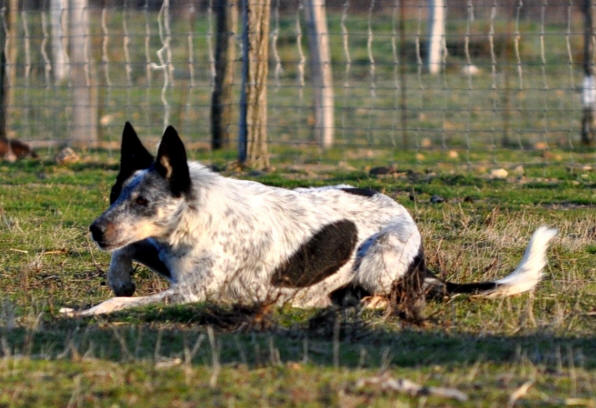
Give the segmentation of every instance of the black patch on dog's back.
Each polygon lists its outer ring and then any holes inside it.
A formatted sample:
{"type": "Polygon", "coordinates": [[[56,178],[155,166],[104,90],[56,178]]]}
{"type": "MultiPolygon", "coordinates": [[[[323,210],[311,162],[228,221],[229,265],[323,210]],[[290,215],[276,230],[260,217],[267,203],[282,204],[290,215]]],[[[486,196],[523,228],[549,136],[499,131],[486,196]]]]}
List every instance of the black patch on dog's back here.
{"type": "Polygon", "coordinates": [[[351,221],[343,219],[325,226],[308,241],[301,245],[289,259],[275,269],[271,279],[271,284],[278,287],[295,288],[301,288],[310,286],[319,282],[338,271],[349,259],[356,245],[358,237],[356,225],[351,221]]]}
{"type": "Polygon", "coordinates": [[[347,193],[366,197],[371,197],[377,194],[377,192],[371,189],[367,188],[362,188],[348,187],[346,188],[341,188],[341,190],[347,193]]]}

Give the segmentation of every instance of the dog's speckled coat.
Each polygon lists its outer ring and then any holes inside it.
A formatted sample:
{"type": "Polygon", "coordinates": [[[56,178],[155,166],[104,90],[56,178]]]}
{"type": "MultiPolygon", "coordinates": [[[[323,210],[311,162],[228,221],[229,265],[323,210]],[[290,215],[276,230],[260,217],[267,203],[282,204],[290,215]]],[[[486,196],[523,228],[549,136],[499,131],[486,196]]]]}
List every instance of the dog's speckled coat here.
{"type": "MultiPolygon", "coordinates": [[[[351,285],[373,295],[388,296],[394,284],[412,272],[414,260],[424,267],[420,234],[413,219],[404,207],[385,195],[344,185],[316,188],[287,189],[268,186],[255,182],[224,177],[197,163],[187,161],[183,144],[172,126],[165,131],[156,160],[150,165],[152,157],[143,147],[129,123],[124,130],[120,173],[111,195],[112,204],[91,226],[93,238],[101,248],[113,251],[108,280],[118,296],[78,314],[65,308],[65,313],[84,315],[108,313],[120,309],[158,302],[175,303],[210,301],[235,303],[286,302],[299,307],[323,307],[331,304],[330,293],[351,285]],[[141,262],[169,279],[171,288],[153,296],[129,297],[135,289],[130,276],[133,260],[141,262]]],[[[546,261],[545,250],[555,231],[542,227],[535,234],[518,269],[505,279],[488,284],[480,295],[509,295],[533,288],[539,280],[546,261]]],[[[482,286],[457,285],[459,292],[474,293],[482,286]]],[[[449,284],[426,274],[427,283],[449,288],[449,284]]]]}

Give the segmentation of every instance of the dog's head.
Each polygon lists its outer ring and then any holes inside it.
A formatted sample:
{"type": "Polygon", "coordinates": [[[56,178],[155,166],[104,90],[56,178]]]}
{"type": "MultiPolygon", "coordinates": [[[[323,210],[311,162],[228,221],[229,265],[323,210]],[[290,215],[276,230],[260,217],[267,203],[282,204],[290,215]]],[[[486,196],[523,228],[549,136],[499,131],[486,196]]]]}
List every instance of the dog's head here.
{"type": "Polygon", "coordinates": [[[166,236],[175,228],[182,210],[191,196],[192,189],[185,148],[175,129],[170,126],[165,130],[155,159],[143,146],[132,126],[127,122],[124,128],[122,139],[120,170],[110,195],[110,207],[90,225],[90,230],[93,238],[102,249],[113,250],[123,247],[131,243],[152,237],[158,238],[166,236]]]}

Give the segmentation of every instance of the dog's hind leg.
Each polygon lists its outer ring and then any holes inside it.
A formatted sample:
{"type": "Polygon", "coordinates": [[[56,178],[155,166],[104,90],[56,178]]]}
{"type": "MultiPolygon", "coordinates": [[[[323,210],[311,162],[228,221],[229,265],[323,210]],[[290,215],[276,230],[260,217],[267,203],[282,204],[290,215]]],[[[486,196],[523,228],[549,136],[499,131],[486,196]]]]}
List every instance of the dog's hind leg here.
{"type": "Polygon", "coordinates": [[[170,271],[167,267],[159,258],[159,248],[151,240],[147,239],[132,244],[113,252],[108,273],[108,284],[117,296],[123,297],[132,296],[135,290],[135,285],[131,278],[131,274],[133,270],[132,265],[133,260],[138,262],[167,278],[171,277],[170,271]]]}
{"type": "Polygon", "coordinates": [[[420,311],[424,303],[423,283],[425,270],[420,235],[413,221],[404,219],[399,222],[391,223],[382,230],[369,238],[359,247],[355,267],[355,276],[353,284],[361,287],[371,296],[361,299],[367,307],[367,300],[373,300],[378,303],[378,297],[385,297],[394,312],[408,320],[418,321],[420,317],[420,311]]]}

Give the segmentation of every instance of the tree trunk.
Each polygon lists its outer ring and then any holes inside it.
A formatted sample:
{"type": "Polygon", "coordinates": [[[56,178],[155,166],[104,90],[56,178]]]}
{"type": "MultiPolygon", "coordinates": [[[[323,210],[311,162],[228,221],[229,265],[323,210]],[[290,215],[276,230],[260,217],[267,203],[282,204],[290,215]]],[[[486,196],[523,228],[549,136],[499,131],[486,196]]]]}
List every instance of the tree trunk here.
{"type": "Polygon", "coordinates": [[[269,164],[267,145],[267,88],[269,28],[270,2],[261,0],[243,0],[243,65],[239,130],[239,162],[250,167],[258,169],[268,168],[269,164]]]}
{"type": "MultiPolygon", "coordinates": [[[[6,81],[6,60],[5,49],[7,34],[3,24],[0,27],[0,146],[3,142],[7,145],[6,113],[6,107],[7,105],[5,83],[6,81]]],[[[6,9],[2,8],[2,13],[4,13],[6,9]]]]}
{"type": "Polygon", "coordinates": [[[405,26],[406,16],[404,0],[399,1],[399,42],[400,46],[399,51],[399,66],[400,88],[400,112],[402,140],[403,147],[405,150],[408,146],[407,113],[408,108],[407,101],[407,87],[406,64],[406,37],[405,26]]]}
{"type": "Polygon", "coordinates": [[[233,110],[233,83],[236,53],[235,44],[235,38],[237,31],[238,10],[237,5],[237,0],[221,0],[217,3],[215,12],[216,16],[215,84],[212,96],[211,115],[212,149],[229,148],[234,135],[231,127],[233,110]]]}
{"type": "Polygon", "coordinates": [[[11,0],[3,3],[5,8],[7,3],[9,7],[4,9],[4,13],[8,14],[5,28],[3,24],[2,33],[0,64],[3,66],[0,69],[1,80],[0,87],[0,140],[7,141],[8,137],[8,119],[10,116],[10,111],[14,103],[14,90],[16,83],[16,66],[18,51],[17,41],[18,35],[18,0],[11,0]]]}
{"type": "Polygon", "coordinates": [[[70,32],[71,78],[73,97],[73,107],[72,120],[69,144],[80,147],[92,146],[97,144],[97,117],[96,104],[92,102],[91,69],[89,46],[89,35],[88,4],[87,0],[70,0],[70,32]]]}
{"type": "Polygon", "coordinates": [[[310,62],[314,100],[315,116],[315,136],[322,148],[327,148],[333,146],[334,116],[334,105],[333,86],[326,13],[324,0],[308,0],[305,4],[306,18],[309,42],[310,62]]]}

